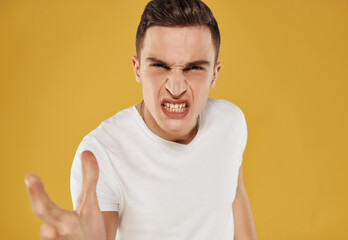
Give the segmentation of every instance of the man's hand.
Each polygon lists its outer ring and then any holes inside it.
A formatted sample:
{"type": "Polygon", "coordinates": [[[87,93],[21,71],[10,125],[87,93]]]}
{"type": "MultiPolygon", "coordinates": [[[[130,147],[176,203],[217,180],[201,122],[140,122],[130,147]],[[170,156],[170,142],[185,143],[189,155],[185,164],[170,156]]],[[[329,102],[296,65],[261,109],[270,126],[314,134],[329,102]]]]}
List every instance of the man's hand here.
{"type": "Polygon", "coordinates": [[[56,240],[64,239],[68,240],[72,239],[87,240],[106,240],[106,232],[102,214],[99,207],[96,192],[96,187],[99,175],[99,169],[98,164],[92,152],[88,151],[84,151],[81,156],[83,178],[81,192],[78,198],[76,211],[69,211],[60,208],[51,201],[45,191],[41,179],[34,175],[28,175],[25,179],[34,214],[45,222],[41,229],[41,238],[44,240],[56,240]]]}

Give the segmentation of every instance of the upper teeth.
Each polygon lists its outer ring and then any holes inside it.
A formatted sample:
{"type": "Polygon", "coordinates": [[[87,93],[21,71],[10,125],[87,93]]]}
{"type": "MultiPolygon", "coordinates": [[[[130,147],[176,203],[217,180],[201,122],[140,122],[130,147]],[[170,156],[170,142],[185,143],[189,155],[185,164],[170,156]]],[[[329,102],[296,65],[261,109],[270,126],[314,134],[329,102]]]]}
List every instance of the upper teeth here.
{"type": "Polygon", "coordinates": [[[181,113],[185,111],[187,107],[186,103],[176,104],[171,103],[167,102],[163,104],[165,108],[168,112],[172,112],[181,113]]]}
{"type": "Polygon", "coordinates": [[[164,103],[165,106],[169,108],[172,108],[179,109],[187,106],[186,105],[185,103],[177,104],[170,103],[166,102],[168,103],[164,103]]]}

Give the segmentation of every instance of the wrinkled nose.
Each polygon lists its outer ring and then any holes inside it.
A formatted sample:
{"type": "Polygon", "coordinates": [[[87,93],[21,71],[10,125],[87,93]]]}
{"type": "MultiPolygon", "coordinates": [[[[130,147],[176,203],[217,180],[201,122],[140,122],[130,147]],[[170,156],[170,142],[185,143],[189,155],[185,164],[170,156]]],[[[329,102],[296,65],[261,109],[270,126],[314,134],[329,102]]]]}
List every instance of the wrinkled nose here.
{"type": "Polygon", "coordinates": [[[166,84],[166,88],[174,97],[178,97],[179,96],[186,91],[186,80],[182,70],[180,69],[173,69],[171,72],[170,76],[168,78],[166,84]]]}

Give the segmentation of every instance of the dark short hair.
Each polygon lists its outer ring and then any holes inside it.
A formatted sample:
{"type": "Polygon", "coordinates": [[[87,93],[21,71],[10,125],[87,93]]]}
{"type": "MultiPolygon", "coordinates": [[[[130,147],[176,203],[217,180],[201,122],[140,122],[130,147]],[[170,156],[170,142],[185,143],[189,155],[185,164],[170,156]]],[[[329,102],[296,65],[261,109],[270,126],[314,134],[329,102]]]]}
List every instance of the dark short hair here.
{"type": "Polygon", "coordinates": [[[178,27],[179,26],[206,26],[210,29],[216,52],[215,61],[217,61],[220,47],[220,34],[217,22],[208,6],[200,0],[151,0],[146,6],[142,15],[136,34],[136,51],[138,56],[140,56],[140,52],[144,39],[145,34],[148,28],[152,26],[178,27]]]}

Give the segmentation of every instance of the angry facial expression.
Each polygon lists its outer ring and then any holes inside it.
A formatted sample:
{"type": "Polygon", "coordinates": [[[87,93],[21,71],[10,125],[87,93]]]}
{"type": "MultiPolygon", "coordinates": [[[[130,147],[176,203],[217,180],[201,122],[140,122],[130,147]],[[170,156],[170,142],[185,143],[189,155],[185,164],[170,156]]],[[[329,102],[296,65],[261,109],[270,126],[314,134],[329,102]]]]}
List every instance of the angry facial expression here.
{"type": "Polygon", "coordinates": [[[140,55],[140,60],[136,56],[132,58],[134,71],[138,82],[142,84],[142,89],[144,102],[143,107],[143,117],[146,124],[152,132],[167,140],[181,142],[185,143],[194,137],[195,133],[194,129],[197,123],[197,118],[206,105],[210,88],[214,87],[219,72],[221,67],[221,63],[215,63],[215,56],[216,52],[209,28],[205,26],[185,27],[171,27],[153,26],[146,31],[140,55]]]}

